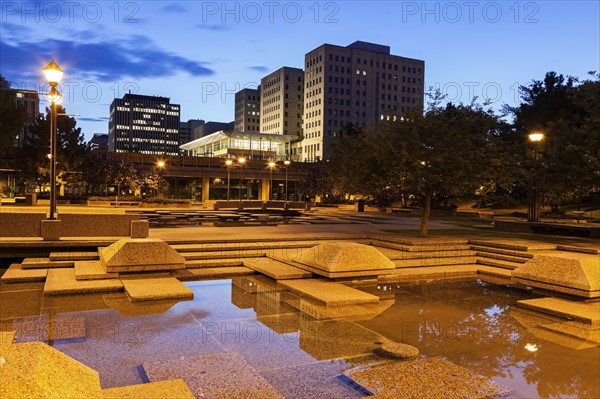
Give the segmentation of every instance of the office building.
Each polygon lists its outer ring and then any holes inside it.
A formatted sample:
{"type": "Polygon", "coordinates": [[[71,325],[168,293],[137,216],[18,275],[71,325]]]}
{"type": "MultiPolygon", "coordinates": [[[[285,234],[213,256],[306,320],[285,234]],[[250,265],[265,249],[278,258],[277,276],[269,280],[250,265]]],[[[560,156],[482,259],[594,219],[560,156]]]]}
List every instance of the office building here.
{"type": "Polygon", "coordinates": [[[213,133],[220,131],[229,131],[234,130],[234,122],[218,122],[210,121],[197,126],[194,130],[194,135],[192,140],[207,136],[213,133]]]}
{"type": "Polygon", "coordinates": [[[287,67],[283,67],[261,79],[260,114],[260,133],[275,134],[296,135],[300,140],[302,137],[303,94],[304,78],[304,72],[302,69],[287,67]]]}
{"type": "Polygon", "coordinates": [[[425,61],[390,54],[390,46],[357,41],[345,47],[325,43],[305,55],[304,118],[304,139],[295,149],[300,160],[313,161],[330,157],[331,145],[340,129],[350,123],[367,128],[381,120],[400,116],[409,109],[415,107],[423,109],[425,61]]]}
{"type": "MultiPolygon", "coordinates": [[[[31,130],[33,125],[40,114],[39,109],[40,103],[39,98],[39,94],[37,91],[23,90],[16,88],[11,88],[11,84],[0,75],[0,91],[8,92],[10,96],[14,96],[14,100],[17,107],[23,107],[27,113],[27,121],[19,133],[14,139],[14,145],[18,147],[22,147],[27,138],[30,138],[32,134],[31,130]]],[[[4,132],[0,132],[1,135],[4,132]]]]}
{"type": "Polygon", "coordinates": [[[256,132],[260,132],[260,95],[261,89],[260,86],[256,89],[243,89],[235,94],[235,119],[234,130],[239,131],[256,132]]]}
{"type": "Polygon", "coordinates": [[[201,119],[192,119],[185,122],[180,122],[179,135],[179,145],[181,145],[191,141],[195,139],[194,134],[195,129],[202,125],[206,122],[201,119]]]}
{"type": "Polygon", "coordinates": [[[135,152],[147,154],[158,154],[177,155],[179,152],[180,104],[171,104],[169,98],[132,94],[125,94],[122,99],[115,99],[110,106],[109,133],[109,151],[120,152],[135,152]]]}
{"type": "Polygon", "coordinates": [[[99,151],[104,152],[108,151],[108,134],[96,133],[95,132],[92,138],[87,144],[87,149],[91,151],[99,151]]]}

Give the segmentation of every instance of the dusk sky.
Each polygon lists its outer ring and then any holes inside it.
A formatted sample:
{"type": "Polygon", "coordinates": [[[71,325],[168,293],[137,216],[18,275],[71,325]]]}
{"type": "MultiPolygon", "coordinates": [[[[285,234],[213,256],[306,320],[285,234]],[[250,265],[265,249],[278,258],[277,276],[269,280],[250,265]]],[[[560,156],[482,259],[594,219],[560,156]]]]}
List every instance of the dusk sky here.
{"type": "Polygon", "coordinates": [[[518,101],[517,87],[543,78],[549,70],[586,79],[588,71],[600,71],[600,1],[472,1],[442,2],[400,1],[263,1],[253,2],[189,1],[172,2],[154,1],[0,1],[0,73],[16,88],[46,90],[41,70],[53,57],[65,72],[60,89],[65,97],[63,103],[69,113],[80,114],[76,119],[89,140],[95,132],[108,133],[109,104],[129,90],[135,93],[171,97],[171,102],[181,104],[181,120],[198,119],[228,122],[234,120],[234,93],[244,87],[256,87],[263,76],[283,66],[303,68],[304,54],[325,43],[345,46],[357,40],[389,45],[392,54],[425,60],[425,87],[439,88],[451,101],[468,103],[474,95],[481,101],[489,97],[496,110],[504,104],[515,105],[518,101]]]}

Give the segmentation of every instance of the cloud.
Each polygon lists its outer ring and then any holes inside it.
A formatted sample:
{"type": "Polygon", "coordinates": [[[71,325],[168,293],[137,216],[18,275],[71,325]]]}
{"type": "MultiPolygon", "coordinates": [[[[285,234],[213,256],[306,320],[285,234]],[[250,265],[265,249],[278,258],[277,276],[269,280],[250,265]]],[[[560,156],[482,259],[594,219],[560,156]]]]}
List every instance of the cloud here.
{"type": "Polygon", "coordinates": [[[247,69],[262,73],[265,73],[269,71],[270,69],[269,67],[265,66],[249,66],[251,67],[247,67],[247,69]]]}
{"type": "Polygon", "coordinates": [[[188,11],[185,7],[178,3],[171,3],[167,5],[166,5],[161,8],[162,11],[169,13],[185,13],[188,11]]]}
{"type": "Polygon", "coordinates": [[[198,29],[214,31],[227,31],[231,30],[231,27],[225,24],[200,24],[196,26],[198,29]]]}
{"type": "Polygon", "coordinates": [[[77,117],[78,122],[79,121],[92,122],[105,122],[109,120],[109,118],[107,117],[95,117],[97,118],[91,117],[77,117]]]}
{"type": "Polygon", "coordinates": [[[5,75],[14,78],[38,81],[41,79],[41,68],[54,57],[69,77],[82,77],[103,82],[113,82],[120,79],[129,78],[139,79],[146,78],[156,78],[173,75],[178,72],[185,72],[193,76],[208,76],[214,74],[213,70],[206,66],[207,62],[201,62],[183,57],[159,48],[147,37],[138,35],[127,39],[111,42],[103,41],[99,42],[73,41],[50,39],[37,42],[20,41],[20,42],[0,40],[0,64],[5,75]]]}

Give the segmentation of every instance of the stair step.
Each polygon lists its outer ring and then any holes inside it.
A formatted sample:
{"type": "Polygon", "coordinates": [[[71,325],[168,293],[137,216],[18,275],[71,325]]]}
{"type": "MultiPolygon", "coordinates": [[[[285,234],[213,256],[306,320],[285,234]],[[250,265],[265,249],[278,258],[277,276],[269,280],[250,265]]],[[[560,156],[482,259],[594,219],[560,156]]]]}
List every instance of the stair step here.
{"type": "Polygon", "coordinates": [[[407,252],[422,253],[432,252],[439,251],[450,251],[471,250],[471,246],[467,244],[439,244],[433,243],[429,245],[405,245],[377,240],[373,242],[374,246],[391,249],[394,249],[407,252]]]}
{"type": "Polygon", "coordinates": [[[256,250],[237,250],[239,251],[213,252],[184,252],[180,254],[187,260],[197,260],[220,259],[236,259],[240,260],[245,258],[258,257],[266,257],[266,251],[256,250]]]}
{"type": "Polygon", "coordinates": [[[443,279],[454,278],[475,277],[477,274],[478,266],[474,264],[460,264],[456,265],[438,266],[425,267],[403,268],[395,269],[391,274],[378,276],[378,281],[383,282],[393,282],[408,281],[426,279],[443,279]]]}
{"type": "Polygon", "coordinates": [[[519,256],[503,255],[492,253],[478,251],[476,254],[479,257],[504,261],[518,263],[525,263],[532,259],[519,256]]]}
{"type": "Polygon", "coordinates": [[[517,268],[522,265],[522,263],[506,262],[508,261],[497,260],[483,259],[479,258],[476,263],[478,264],[495,267],[505,269],[513,270],[517,268]]]}
{"type": "Polygon", "coordinates": [[[340,283],[319,279],[302,279],[298,280],[282,280],[277,283],[287,288],[294,293],[302,297],[307,297],[320,303],[326,306],[337,306],[372,303],[378,303],[380,299],[376,296],[347,286],[340,283]]]}
{"type": "Polygon", "coordinates": [[[260,273],[268,276],[276,280],[299,279],[312,277],[312,273],[289,265],[274,259],[266,258],[260,258],[258,259],[245,259],[243,264],[247,267],[260,273]]]}
{"type": "Polygon", "coordinates": [[[504,249],[498,248],[479,245],[471,245],[471,249],[478,252],[483,252],[511,256],[517,256],[525,258],[532,258],[535,256],[531,253],[521,251],[517,251],[508,249],[504,249]]]}
{"type": "Polygon", "coordinates": [[[52,261],[74,261],[95,260],[99,260],[99,255],[97,250],[93,252],[51,252],[49,258],[52,261]]]}
{"type": "Polygon", "coordinates": [[[600,254],[600,249],[594,248],[586,248],[568,245],[558,245],[557,248],[559,250],[572,252],[576,252],[592,254],[600,254]]]}
{"type": "Polygon", "coordinates": [[[21,264],[23,269],[28,269],[51,268],[70,268],[74,267],[74,261],[53,261],[48,258],[25,258],[21,264]]]}
{"type": "Polygon", "coordinates": [[[171,272],[172,276],[182,281],[198,280],[216,278],[228,278],[256,274],[253,270],[249,268],[241,266],[236,266],[232,267],[206,267],[202,268],[178,270],[171,272]]]}
{"type": "Polygon", "coordinates": [[[144,278],[140,279],[128,278],[120,278],[126,292],[132,301],[141,301],[156,300],[173,299],[190,300],[194,298],[193,291],[187,287],[177,279],[173,277],[165,278],[144,278]]]}
{"type": "Polygon", "coordinates": [[[244,252],[258,250],[285,249],[288,248],[308,248],[321,243],[316,241],[297,241],[295,242],[271,242],[229,243],[219,244],[215,243],[207,244],[173,244],[171,247],[181,254],[188,252],[218,252],[239,251],[244,252]]]}
{"type": "Polygon", "coordinates": [[[243,260],[240,258],[236,259],[224,259],[222,260],[216,259],[194,260],[186,261],[184,265],[185,269],[200,268],[223,267],[230,267],[243,266],[243,260]]]}
{"type": "Polygon", "coordinates": [[[469,240],[469,243],[473,245],[503,249],[526,252],[535,250],[539,250],[556,249],[556,244],[522,241],[518,243],[512,242],[487,241],[485,240],[469,240]]]}
{"type": "Polygon", "coordinates": [[[508,269],[503,268],[499,268],[485,265],[482,265],[477,268],[479,274],[495,276],[496,277],[502,277],[510,279],[512,275],[512,271],[508,269]]]}
{"type": "Polygon", "coordinates": [[[412,267],[420,267],[443,266],[448,265],[471,264],[475,264],[476,260],[475,256],[465,256],[461,257],[452,257],[430,258],[413,259],[401,260],[397,260],[393,261],[397,268],[412,267]]]}

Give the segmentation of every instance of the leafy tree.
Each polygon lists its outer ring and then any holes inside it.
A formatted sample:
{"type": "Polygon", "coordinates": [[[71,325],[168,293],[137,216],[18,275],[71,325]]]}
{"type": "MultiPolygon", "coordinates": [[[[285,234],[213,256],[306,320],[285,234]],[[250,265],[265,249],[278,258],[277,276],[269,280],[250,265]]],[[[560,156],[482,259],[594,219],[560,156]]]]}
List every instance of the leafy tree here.
{"type": "Polygon", "coordinates": [[[548,72],[543,81],[534,81],[528,86],[521,87],[523,103],[511,110],[515,117],[515,129],[521,135],[523,147],[531,149],[528,155],[528,168],[532,169],[533,151],[532,145],[526,142],[528,134],[537,131],[544,133],[544,139],[540,144],[537,166],[540,186],[555,211],[561,205],[575,201],[580,203],[582,198],[600,189],[600,74],[591,73],[592,78],[581,82],[577,78],[565,77],[554,72],[548,72]]]}

